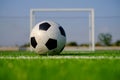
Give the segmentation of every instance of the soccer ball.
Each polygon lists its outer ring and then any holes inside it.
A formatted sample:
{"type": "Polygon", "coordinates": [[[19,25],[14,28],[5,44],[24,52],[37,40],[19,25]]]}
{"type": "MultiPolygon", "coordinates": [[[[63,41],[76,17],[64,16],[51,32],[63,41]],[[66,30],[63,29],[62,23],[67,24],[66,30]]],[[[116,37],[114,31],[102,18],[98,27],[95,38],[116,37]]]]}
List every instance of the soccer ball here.
{"type": "Polygon", "coordinates": [[[43,21],[41,22],[36,25],[35,26],[32,30],[30,36],[30,42],[31,50],[37,52],[39,54],[58,54],[64,49],[66,42],[66,35],[64,29],[58,24],[52,21],[43,21]]]}

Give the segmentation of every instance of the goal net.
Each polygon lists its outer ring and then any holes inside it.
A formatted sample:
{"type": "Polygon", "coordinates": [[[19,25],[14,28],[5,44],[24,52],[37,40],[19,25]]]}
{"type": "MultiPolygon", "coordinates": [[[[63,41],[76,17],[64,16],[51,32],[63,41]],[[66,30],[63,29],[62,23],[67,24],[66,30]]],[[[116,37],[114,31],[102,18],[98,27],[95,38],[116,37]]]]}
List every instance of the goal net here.
{"type": "Polygon", "coordinates": [[[95,35],[94,30],[94,9],[90,8],[62,8],[64,9],[58,8],[41,8],[37,9],[31,9],[30,12],[30,33],[32,29],[35,25],[36,24],[41,21],[47,20],[54,21],[61,25],[65,30],[67,38],[67,42],[77,42],[77,44],[82,45],[88,44],[88,47],[86,47],[85,52],[86,50],[89,51],[94,51],[95,49],[95,42],[94,33],[95,35]]]}

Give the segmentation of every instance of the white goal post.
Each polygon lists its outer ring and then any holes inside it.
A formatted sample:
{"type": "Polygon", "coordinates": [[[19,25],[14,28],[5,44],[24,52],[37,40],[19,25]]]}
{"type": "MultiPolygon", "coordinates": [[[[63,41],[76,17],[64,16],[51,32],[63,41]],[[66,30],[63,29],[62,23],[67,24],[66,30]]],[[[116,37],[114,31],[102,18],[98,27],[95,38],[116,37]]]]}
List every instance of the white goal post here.
{"type": "Polygon", "coordinates": [[[95,39],[94,35],[95,37],[94,24],[94,9],[92,8],[40,8],[36,9],[30,9],[30,33],[34,25],[35,21],[35,12],[89,12],[89,50],[91,51],[95,51],[95,39]]]}

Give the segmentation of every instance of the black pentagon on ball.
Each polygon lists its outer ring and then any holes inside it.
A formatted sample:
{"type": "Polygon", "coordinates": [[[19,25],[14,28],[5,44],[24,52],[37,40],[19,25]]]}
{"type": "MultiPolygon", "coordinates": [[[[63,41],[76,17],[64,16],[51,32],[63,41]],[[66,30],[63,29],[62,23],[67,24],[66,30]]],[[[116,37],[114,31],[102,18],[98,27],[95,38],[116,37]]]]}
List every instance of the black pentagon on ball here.
{"type": "Polygon", "coordinates": [[[66,38],[66,35],[64,29],[60,26],[59,28],[61,35],[65,36],[66,38]]]}
{"type": "Polygon", "coordinates": [[[45,45],[46,45],[46,47],[50,50],[57,48],[57,40],[53,39],[50,38],[45,45]]]}
{"type": "Polygon", "coordinates": [[[51,25],[49,23],[45,22],[39,25],[39,29],[42,30],[47,31],[51,25]]]}
{"type": "Polygon", "coordinates": [[[36,39],[35,41],[35,37],[31,37],[31,41],[30,39],[32,47],[35,48],[36,48],[37,44],[36,39]]]}

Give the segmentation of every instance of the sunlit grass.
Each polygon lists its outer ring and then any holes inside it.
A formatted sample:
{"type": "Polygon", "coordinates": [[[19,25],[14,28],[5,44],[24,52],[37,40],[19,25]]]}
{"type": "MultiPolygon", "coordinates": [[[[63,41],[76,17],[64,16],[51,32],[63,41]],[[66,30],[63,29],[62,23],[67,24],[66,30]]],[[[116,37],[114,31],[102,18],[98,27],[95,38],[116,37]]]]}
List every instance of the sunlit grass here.
{"type": "MultiPolygon", "coordinates": [[[[77,80],[75,79],[80,80],[119,80],[120,72],[120,59],[0,59],[0,80],[77,80]]],[[[87,53],[76,52],[78,53],[70,52],[62,52],[60,56],[68,56],[66,55],[73,56],[120,56],[120,51],[97,51],[93,52],[87,53]]],[[[0,56],[37,56],[42,56],[44,55],[40,55],[33,53],[35,52],[23,51],[0,51],[0,56]]]]}

